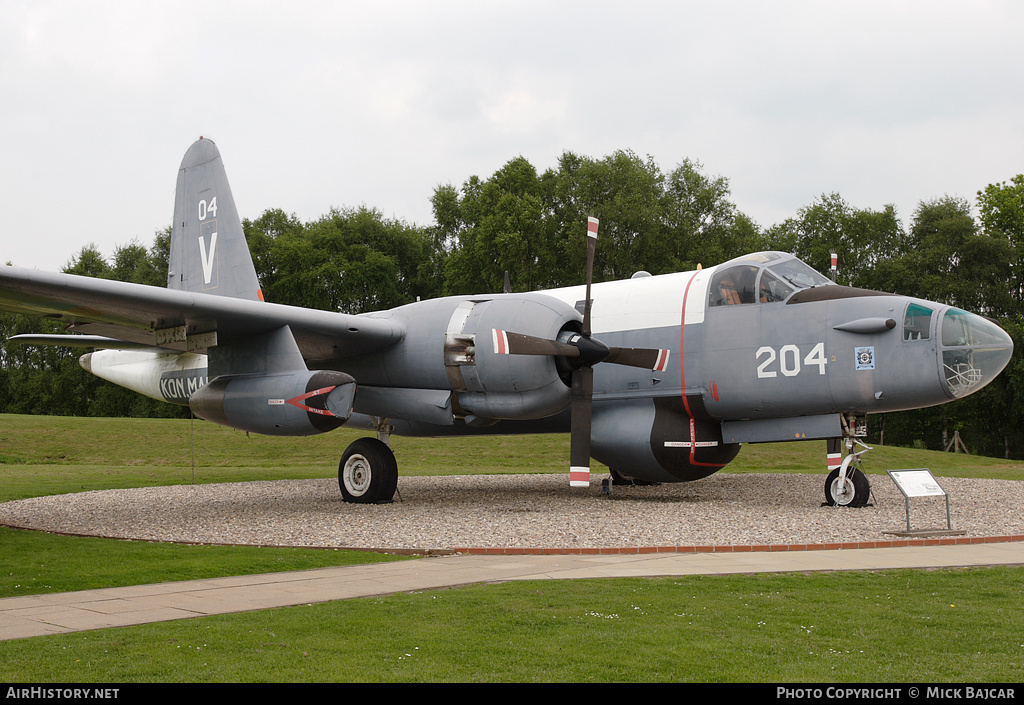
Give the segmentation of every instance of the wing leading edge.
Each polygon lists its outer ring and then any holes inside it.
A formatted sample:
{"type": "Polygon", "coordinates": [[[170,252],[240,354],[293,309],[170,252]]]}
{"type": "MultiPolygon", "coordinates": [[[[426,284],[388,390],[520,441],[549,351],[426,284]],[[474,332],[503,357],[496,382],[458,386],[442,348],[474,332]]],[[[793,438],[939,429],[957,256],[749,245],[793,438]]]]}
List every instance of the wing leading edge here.
{"type": "Polygon", "coordinates": [[[369,315],[355,315],[301,308],[266,302],[71,275],[0,266],[0,308],[15,312],[61,318],[69,323],[71,332],[101,335],[139,345],[203,352],[212,345],[239,342],[286,325],[291,328],[303,357],[311,361],[322,361],[367,354],[392,345],[404,338],[404,328],[394,322],[369,315]]]}

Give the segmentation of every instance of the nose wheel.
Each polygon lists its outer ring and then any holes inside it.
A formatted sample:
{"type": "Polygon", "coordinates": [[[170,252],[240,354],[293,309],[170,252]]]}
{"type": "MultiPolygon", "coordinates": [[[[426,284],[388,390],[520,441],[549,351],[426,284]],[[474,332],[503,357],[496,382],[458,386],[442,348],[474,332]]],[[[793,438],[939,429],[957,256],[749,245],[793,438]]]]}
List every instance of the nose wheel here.
{"type": "Polygon", "coordinates": [[[824,487],[826,504],[830,506],[859,507],[865,506],[868,502],[871,490],[867,476],[858,468],[862,455],[872,449],[854,438],[847,438],[848,453],[839,467],[832,470],[827,477],[824,487]],[[863,449],[856,452],[852,452],[853,443],[861,445],[863,449]]]}
{"type": "Polygon", "coordinates": [[[866,475],[857,468],[854,468],[843,476],[841,469],[834,469],[828,476],[825,483],[825,489],[826,503],[830,506],[862,507],[867,503],[870,492],[870,485],[866,475]]]}

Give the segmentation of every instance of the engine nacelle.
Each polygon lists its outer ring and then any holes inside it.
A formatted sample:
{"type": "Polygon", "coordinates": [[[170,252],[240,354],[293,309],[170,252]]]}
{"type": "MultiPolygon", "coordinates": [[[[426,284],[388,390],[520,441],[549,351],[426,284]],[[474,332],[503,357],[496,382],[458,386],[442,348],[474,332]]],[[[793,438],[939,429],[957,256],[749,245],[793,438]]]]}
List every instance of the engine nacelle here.
{"type": "Polygon", "coordinates": [[[740,444],[723,442],[720,424],[706,417],[698,396],[689,398],[689,412],[680,397],[641,398],[604,405],[594,405],[592,456],[625,478],[654,482],[676,482],[697,480],[716,472],[735,458],[740,449],[740,444]],[[691,416],[692,411],[698,418],[691,416]]]}
{"type": "Polygon", "coordinates": [[[322,433],[335,429],[344,424],[351,414],[356,390],[355,380],[347,374],[334,371],[304,371],[294,373],[270,375],[226,375],[217,377],[190,396],[189,406],[199,418],[238,429],[267,435],[290,436],[304,436],[322,433]]]}
{"type": "Polygon", "coordinates": [[[548,356],[516,355],[500,354],[496,349],[495,330],[509,330],[546,339],[555,339],[564,329],[578,330],[581,317],[572,307],[547,296],[507,296],[484,301],[466,301],[449,322],[445,351],[445,364],[457,406],[467,414],[486,419],[528,420],[548,417],[567,408],[571,397],[568,370],[559,368],[559,359],[548,356]],[[472,349],[472,355],[463,354],[465,349],[472,349]]]}
{"type": "Polygon", "coordinates": [[[554,340],[565,330],[581,330],[582,317],[574,307],[550,296],[539,294],[501,294],[488,296],[434,299],[410,304],[387,312],[386,317],[397,322],[407,331],[404,340],[375,355],[344,360],[344,369],[355,377],[363,387],[370,387],[451,391],[452,411],[455,417],[486,424],[489,420],[528,420],[548,417],[567,408],[570,402],[570,380],[565,362],[551,356],[498,354],[495,350],[494,329],[503,330],[554,340]]]}

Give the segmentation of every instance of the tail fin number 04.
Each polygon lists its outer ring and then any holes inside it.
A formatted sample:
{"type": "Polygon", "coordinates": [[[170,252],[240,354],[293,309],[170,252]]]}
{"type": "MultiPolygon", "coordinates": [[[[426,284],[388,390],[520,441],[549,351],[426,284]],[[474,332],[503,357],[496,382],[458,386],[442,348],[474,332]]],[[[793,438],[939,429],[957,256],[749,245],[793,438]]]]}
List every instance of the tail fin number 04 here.
{"type": "Polygon", "coordinates": [[[209,218],[215,218],[217,214],[217,197],[215,196],[208,202],[204,199],[199,201],[198,206],[198,216],[200,221],[203,221],[209,218]]]}

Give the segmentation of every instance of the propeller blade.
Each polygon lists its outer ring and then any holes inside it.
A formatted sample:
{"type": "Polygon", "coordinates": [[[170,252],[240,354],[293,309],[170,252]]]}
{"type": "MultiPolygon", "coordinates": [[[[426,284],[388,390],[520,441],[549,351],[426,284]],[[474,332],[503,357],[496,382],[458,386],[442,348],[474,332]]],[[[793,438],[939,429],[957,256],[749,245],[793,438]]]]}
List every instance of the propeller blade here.
{"type": "Polygon", "coordinates": [[[582,332],[583,336],[589,338],[591,334],[591,310],[592,306],[591,291],[593,275],[593,268],[595,255],[597,235],[599,223],[598,219],[593,217],[588,217],[587,252],[586,287],[586,295],[584,311],[583,331],[582,332]]]}
{"type": "Polygon", "coordinates": [[[670,351],[665,349],[606,347],[597,339],[574,336],[567,342],[548,339],[492,328],[492,337],[495,354],[559,356],[576,359],[581,358],[580,364],[591,365],[604,362],[663,372],[667,370],[670,351]]]}
{"type": "Polygon", "coordinates": [[[603,361],[609,363],[635,367],[661,372],[667,371],[670,351],[665,349],[626,348],[610,347],[609,356],[603,361]]]}
{"type": "Polygon", "coordinates": [[[492,337],[495,354],[526,355],[580,357],[580,351],[577,346],[558,341],[507,331],[492,329],[492,337]]]}
{"type": "Polygon", "coordinates": [[[570,450],[570,487],[589,487],[590,457],[593,384],[593,367],[583,367],[573,372],[572,381],[572,392],[570,450]]]}
{"type": "Polygon", "coordinates": [[[582,332],[566,337],[562,340],[551,340],[492,328],[494,354],[557,356],[574,359],[572,366],[570,460],[570,487],[588,487],[590,480],[590,462],[594,365],[605,362],[665,372],[668,368],[669,349],[610,348],[600,341],[592,338],[591,316],[592,304],[591,294],[597,234],[599,223],[598,218],[588,217],[586,289],[582,332]]]}

